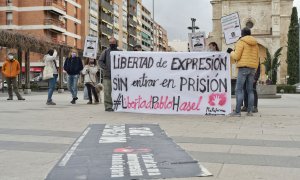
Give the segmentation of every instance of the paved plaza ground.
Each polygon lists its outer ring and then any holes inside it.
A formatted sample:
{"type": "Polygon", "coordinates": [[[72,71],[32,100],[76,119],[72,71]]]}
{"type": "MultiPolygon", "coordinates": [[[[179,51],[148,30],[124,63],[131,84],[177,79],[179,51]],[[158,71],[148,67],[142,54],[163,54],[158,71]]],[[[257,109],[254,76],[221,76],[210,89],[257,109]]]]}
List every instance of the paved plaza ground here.
{"type": "MultiPolygon", "coordinates": [[[[244,114],[240,117],[214,117],[187,115],[159,115],[104,112],[104,105],[87,105],[86,101],[82,100],[82,91],[79,95],[80,99],[76,105],[70,104],[71,97],[68,92],[61,94],[54,94],[54,99],[57,104],[56,106],[46,106],[46,93],[33,93],[25,97],[27,101],[6,101],[7,94],[0,93],[0,180],[39,180],[44,179],[57,162],[89,124],[157,124],[180,146],[212,173],[212,177],[185,178],[188,179],[213,180],[217,179],[224,180],[300,180],[300,94],[293,95],[283,94],[281,99],[259,99],[259,112],[252,117],[248,117],[244,114]]],[[[231,100],[235,105],[235,99],[231,100]]]]}

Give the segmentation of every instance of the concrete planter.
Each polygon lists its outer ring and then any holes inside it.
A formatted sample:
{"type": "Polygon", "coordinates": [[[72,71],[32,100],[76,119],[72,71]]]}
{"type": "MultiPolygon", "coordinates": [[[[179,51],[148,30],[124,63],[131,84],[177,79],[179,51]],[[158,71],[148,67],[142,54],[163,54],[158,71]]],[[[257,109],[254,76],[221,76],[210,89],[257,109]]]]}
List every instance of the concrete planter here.
{"type": "Polygon", "coordinates": [[[276,92],[277,94],[277,86],[275,85],[257,85],[257,89],[258,97],[261,98],[281,98],[281,95],[277,95],[276,92]]]}

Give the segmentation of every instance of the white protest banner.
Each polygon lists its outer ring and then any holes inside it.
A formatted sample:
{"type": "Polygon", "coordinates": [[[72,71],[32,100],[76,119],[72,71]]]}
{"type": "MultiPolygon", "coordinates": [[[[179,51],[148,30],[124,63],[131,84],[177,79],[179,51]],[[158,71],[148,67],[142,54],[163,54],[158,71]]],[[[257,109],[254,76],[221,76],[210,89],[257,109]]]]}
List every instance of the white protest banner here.
{"type": "Polygon", "coordinates": [[[131,52],[113,51],[111,54],[111,65],[112,95],[113,107],[115,111],[120,112],[150,113],[157,114],[188,114],[211,115],[228,115],[231,111],[231,91],[230,68],[230,61],[228,53],[220,52],[174,52],[170,53],[162,52],[131,52]]]}
{"type": "Polygon", "coordinates": [[[205,32],[198,32],[194,33],[189,33],[189,37],[190,51],[194,52],[199,51],[197,52],[201,51],[204,51],[206,46],[205,45],[205,32]]]}
{"type": "Polygon", "coordinates": [[[221,18],[222,28],[225,37],[225,41],[227,45],[234,43],[241,37],[241,29],[239,16],[237,12],[223,17],[221,18]]]}
{"type": "Polygon", "coordinates": [[[98,39],[97,37],[87,36],[85,40],[85,44],[84,48],[83,57],[86,57],[95,59],[97,58],[98,46],[98,39]]]}

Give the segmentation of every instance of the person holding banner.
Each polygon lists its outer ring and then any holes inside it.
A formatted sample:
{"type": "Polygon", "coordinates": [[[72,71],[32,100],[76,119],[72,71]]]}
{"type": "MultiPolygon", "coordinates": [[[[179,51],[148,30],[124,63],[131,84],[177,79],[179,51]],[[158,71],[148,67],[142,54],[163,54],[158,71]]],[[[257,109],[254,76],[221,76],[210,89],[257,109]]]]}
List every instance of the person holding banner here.
{"type": "Polygon", "coordinates": [[[99,59],[99,64],[101,69],[103,69],[103,77],[104,95],[104,101],[105,111],[111,112],[114,111],[112,107],[113,105],[111,94],[112,90],[111,77],[111,64],[110,59],[111,61],[110,52],[113,51],[119,51],[117,44],[117,40],[113,37],[109,39],[109,48],[103,51],[99,59]]]}
{"type": "Polygon", "coordinates": [[[244,96],[243,86],[246,82],[246,87],[248,94],[248,99],[247,116],[253,116],[252,112],[253,108],[254,100],[253,86],[255,73],[259,63],[259,49],[257,40],[251,35],[251,30],[247,27],[241,30],[242,37],[239,40],[236,45],[236,49],[234,50],[228,47],[227,51],[230,55],[232,60],[236,61],[237,66],[238,70],[238,74],[236,88],[236,106],[235,111],[229,115],[234,116],[241,117],[241,107],[243,102],[244,96]]]}

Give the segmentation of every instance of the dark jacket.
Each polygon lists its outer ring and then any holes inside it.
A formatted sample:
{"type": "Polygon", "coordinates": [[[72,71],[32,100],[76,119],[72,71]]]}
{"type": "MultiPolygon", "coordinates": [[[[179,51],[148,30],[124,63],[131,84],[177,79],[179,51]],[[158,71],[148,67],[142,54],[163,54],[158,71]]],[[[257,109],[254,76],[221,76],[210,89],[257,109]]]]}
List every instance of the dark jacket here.
{"type": "Polygon", "coordinates": [[[254,82],[255,84],[258,80],[260,76],[260,65],[261,67],[260,63],[260,61],[254,77],[254,82]]]}
{"type": "Polygon", "coordinates": [[[83,70],[83,65],[81,59],[82,58],[76,57],[76,59],[71,58],[73,57],[68,57],[65,61],[64,65],[64,69],[67,73],[69,75],[76,75],[80,74],[80,71],[83,70]]]}
{"type": "MultiPolygon", "coordinates": [[[[111,49],[109,48],[105,50],[104,50],[101,55],[99,59],[99,65],[102,70],[103,68],[103,78],[107,79],[111,79],[111,59],[110,55],[111,49]]],[[[118,48],[116,51],[120,51],[118,48]]]]}

